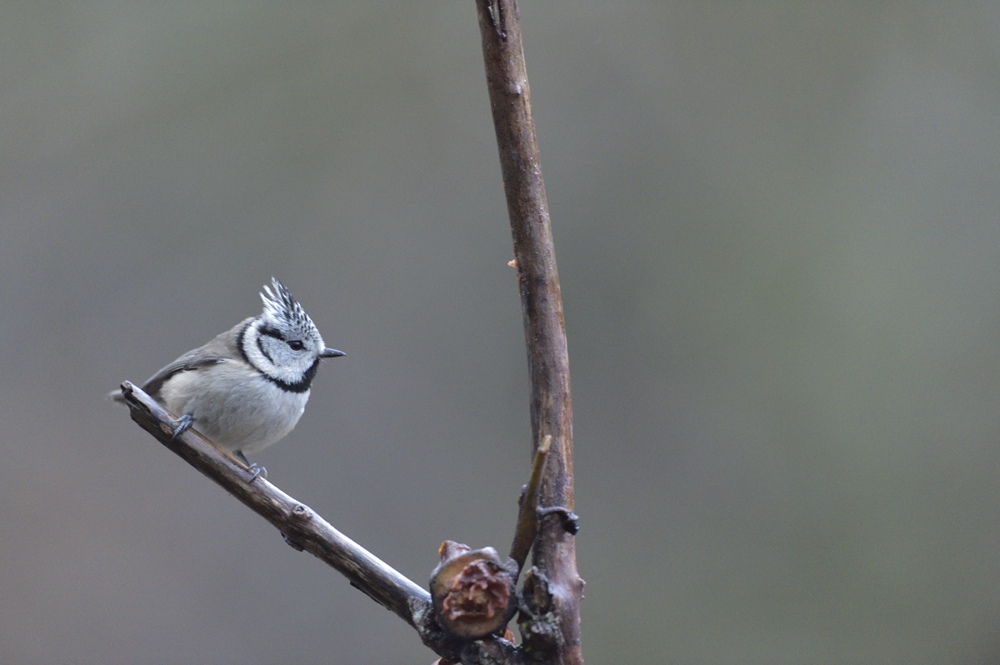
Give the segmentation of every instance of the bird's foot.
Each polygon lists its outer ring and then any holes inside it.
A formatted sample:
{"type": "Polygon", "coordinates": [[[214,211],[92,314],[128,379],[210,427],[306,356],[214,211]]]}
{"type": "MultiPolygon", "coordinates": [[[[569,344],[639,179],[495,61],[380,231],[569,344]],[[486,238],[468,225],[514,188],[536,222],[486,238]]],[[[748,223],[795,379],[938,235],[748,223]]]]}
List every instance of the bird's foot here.
{"type": "Polygon", "coordinates": [[[247,466],[248,470],[252,472],[252,476],[248,482],[251,483],[259,477],[263,477],[266,481],[268,475],[266,467],[260,466],[256,463],[252,463],[247,466]]]}
{"type": "Polygon", "coordinates": [[[233,455],[242,462],[253,475],[247,483],[251,483],[259,477],[262,476],[266,481],[267,477],[267,469],[255,463],[250,463],[241,451],[235,451],[233,455]]]}
{"type": "Polygon", "coordinates": [[[191,427],[194,419],[192,414],[184,414],[171,424],[171,440],[176,439],[178,436],[191,427]]]}

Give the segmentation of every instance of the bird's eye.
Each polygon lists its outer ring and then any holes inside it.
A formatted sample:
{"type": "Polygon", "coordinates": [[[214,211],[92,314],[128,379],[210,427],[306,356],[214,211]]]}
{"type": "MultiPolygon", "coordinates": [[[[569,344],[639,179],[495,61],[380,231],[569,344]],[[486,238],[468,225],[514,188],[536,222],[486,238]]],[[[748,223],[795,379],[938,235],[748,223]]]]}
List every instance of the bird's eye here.
{"type": "Polygon", "coordinates": [[[303,350],[305,344],[299,340],[290,340],[286,342],[290,348],[295,351],[303,350]]]}

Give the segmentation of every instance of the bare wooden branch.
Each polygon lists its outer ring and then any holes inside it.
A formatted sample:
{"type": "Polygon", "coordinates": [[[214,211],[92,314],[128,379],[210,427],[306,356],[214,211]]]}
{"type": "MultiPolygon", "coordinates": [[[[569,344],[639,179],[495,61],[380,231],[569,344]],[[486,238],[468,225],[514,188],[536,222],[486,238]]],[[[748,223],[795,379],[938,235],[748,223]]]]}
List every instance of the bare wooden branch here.
{"type": "Polygon", "coordinates": [[[120,386],[133,420],[167,447],[276,527],[289,545],[298,550],[309,552],[347,577],[351,584],[400,617],[416,629],[423,643],[438,654],[455,662],[474,662],[486,665],[520,665],[527,662],[523,653],[507,640],[494,636],[472,642],[458,640],[442,631],[435,619],[429,593],[337,530],[303,503],[299,502],[254,472],[193,429],[189,429],[174,438],[172,428],[175,418],[138,387],[127,381],[120,386]]]}
{"type": "MultiPolygon", "coordinates": [[[[515,0],[476,0],[489,96],[495,128],[514,247],[514,257],[520,291],[531,388],[531,416],[534,443],[551,434],[552,444],[540,498],[541,506],[562,507],[567,514],[574,509],[574,497],[570,379],[562,301],[551,227],[530,102],[530,94],[521,39],[518,8],[515,0]]],[[[552,663],[575,664],[583,662],[580,644],[579,609],[584,583],[577,573],[574,535],[557,519],[542,519],[534,548],[533,587],[547,589],[545,601],[557,618],[559,637],[555,644],[539,645],[538,651],[550,646],[552,663]]],[[[527,644],[546,631],[529,623],[521,627],[527,644]]]]}
{"type": "Polygon", "coordinates": [[[346,576],[353,585],[415,627],[419,625],[424,614],[430,610],[430,597],[428,592],[383,562],[333,527],[303,503],[297,501],[260,476],[251,482],[252,472],[192,428],[173,439],[170,426],[174,418],[148,395],[128,381],[122,385],[123,396],[131,411],[132,419],[170,449],[276,527],[294,548],[307,551],[330,565],[346,576]]]}

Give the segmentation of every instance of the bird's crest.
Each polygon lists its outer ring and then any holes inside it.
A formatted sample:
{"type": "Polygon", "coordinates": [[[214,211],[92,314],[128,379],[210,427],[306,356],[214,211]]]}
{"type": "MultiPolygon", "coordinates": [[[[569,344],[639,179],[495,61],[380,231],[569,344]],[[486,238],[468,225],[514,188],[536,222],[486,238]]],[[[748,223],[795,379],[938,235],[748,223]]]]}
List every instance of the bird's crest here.
{"type": "Polygon", "coordinates": [[[290,326],[304,330],[315,329],[315,326],[300,304],[282,284],[276,278],[272,277],[272,287],[264,286],[260,295],[264,306],[263,313],[264,317],[269,319],[276,325],[290,326]]]}

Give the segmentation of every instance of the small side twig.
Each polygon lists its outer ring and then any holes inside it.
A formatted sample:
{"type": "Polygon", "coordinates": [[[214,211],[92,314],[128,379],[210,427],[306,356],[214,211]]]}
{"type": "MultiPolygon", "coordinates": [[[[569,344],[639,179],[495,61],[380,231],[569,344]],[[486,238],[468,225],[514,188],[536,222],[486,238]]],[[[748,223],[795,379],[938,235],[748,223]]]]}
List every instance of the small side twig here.
{"type": "Polygon", "coordinates": [[[515,578],[519,575],[526,561],[529,552],[537,534],[539,512],[538,511],[538,498],[540,486],[543,479],[543,474],[552,439],[551,435],[546,435],[535,451],[530,477],[521,500],[515,536],[511,547],[510,556],[516,563],[515,578]]]}

